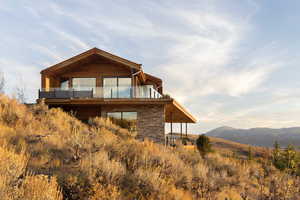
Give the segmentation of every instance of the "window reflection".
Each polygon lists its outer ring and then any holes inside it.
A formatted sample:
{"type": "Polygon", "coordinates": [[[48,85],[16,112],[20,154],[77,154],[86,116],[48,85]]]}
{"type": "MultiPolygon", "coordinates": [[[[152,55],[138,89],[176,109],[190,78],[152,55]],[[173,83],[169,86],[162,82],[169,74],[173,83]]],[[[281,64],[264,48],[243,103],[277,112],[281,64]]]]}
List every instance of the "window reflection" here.
{"type": "Polygon", "coordinates": [[[111,119],[112,122],[120,126],[120,127],[128,129],[131,133],[136,132],[137,122],[137,112],[108,112],[107,115],[107,117],[111,119]]]}
{"type": "Polygon", "coordinates": [[[144,85],[142,86],[137,88],[137,97],[142,98],[148,98],[153,97],[154,93],[153,95],[154,88],[153,85],[144,85]]]}
{"type": "Polygon", "coordinates": [[[60,82],[60,89],[64,90],[68,90],[69,88],[69,80],[64,80],[60,82]]]}
{"type": "Polygon", "coordinates": [[[96,85],[96,78],[73,78],[72,80],[73,88],[76,90],[82,91],[83,90],[93,90],[95,93],[96,85]]]}
{"type": "Polygon", "coordinates": [[[131,96],[131,78],[118,78],[118,92],[119,98],[130,98],[131,96]]]}
{"type": "Polygon", "coordinates": [[[123,77],[112,77],[108,78],[104,78],[103,80],[104,92],[104,97],[107,98],[130,98],[131,96],[131,78],[123,77]]]}
{"type": "Polygon", "coordinates": [[[104,93],[104,98],[117,98],[117,80],[118,82],[117,78],[105,78],[103,79],[104,93]]]}

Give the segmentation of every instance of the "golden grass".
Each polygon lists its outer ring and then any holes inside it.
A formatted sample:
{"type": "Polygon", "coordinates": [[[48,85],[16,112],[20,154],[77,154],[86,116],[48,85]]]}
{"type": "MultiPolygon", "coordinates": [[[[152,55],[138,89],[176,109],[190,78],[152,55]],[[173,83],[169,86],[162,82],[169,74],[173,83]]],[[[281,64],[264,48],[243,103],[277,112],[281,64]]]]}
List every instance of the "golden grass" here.
{"type": "Polygon", "coordinates": [[[0,194],[3,199],[69,199],[87,199],[91,200],[104,199],[126,200],[137,199],[166,199],[170,200],[193,199],[265,199],[269,198],[278,199],[300,199],[299,178],[287,174],[276,170],[267,160],[263,162],[249,161],[233,157],[227,157],[217,151],[203,160],[197,151],[192,147],[179,146],[175,148],[165,146],[146,140],[142,142],[137,140],[125,130],[113,124],[109,120],[99,118],[91,119],[88,124],[84,124],[68,114],[59,109],[48,110],[46,106],[41,104],[28,108],[21,104],[4,96],[0,96],[0,194]],[[289,187],[279,187],[285,184],[289,187]]]}

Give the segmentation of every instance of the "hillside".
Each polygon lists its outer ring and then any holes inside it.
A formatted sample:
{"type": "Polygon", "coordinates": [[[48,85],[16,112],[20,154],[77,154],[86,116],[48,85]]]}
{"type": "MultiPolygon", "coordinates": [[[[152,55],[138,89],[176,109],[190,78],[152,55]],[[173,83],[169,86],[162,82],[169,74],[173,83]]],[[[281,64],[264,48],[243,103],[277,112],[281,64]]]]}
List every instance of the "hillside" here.
{"type": "MultiPolygon", "coordinates": [[[[253,146],[232,141],[221,138],[209,136],[211,142],[215,150],[220,154],[225,157],[231,157],[233,156],[242,159],[247,159],[249,152],[249,148],[250,148],[253,155],[257,158],[263,158],[270,157],[271,152],[271,148],[255,146],[253,146]]],[[[187,137],[195,143],[196,138],[197,139],[199,135],[191,134],[190,133],[187,137]]]]}
{"type": "MultiPolygon", "coordinates": [[[[217,150],[202,160],[198,152],[180,145],[174,148],[146,141],[135,140],[126,130],[116,126],[106,119],[97,118],[89,120],[89,124],[84,124],[59,109],[48,109],[44,104],[34,105],[29,108],[0,94],[0,191],[1,199],[8,200],[36,200],[45,199],[49,200],[74,199],[92,200],[109,199],[123,200],[142,199],[166,199],[170,200],[193,199],[215,199],[219,200],[232,199],[236,200],[247,199],[280,199],[295,200],[300,198],[299,186],[300,182],[299,178],[277,170],[266,160],[259,162],[255,160],[249,161],[223,155],[217,150]]],[[[215,144],[219,143],[220,147],[227,148],[222,142],[216,139],[215,144]]]]}
{"type": "Polygon", "coordinates": [[[285,147],[289,144],[292,144],[296,146],[300,146],[300,127],[285,128],[279,129],[263,128],[241,129],[237,129],[229,127],[221,127],[210,131],[206,133],[206,135],[221,138],[228,140],[234,141],[240,143],[253,145],[257,146],[261,146],[272,147],[275,141],[278,141],[281,146],[285,147]]]}

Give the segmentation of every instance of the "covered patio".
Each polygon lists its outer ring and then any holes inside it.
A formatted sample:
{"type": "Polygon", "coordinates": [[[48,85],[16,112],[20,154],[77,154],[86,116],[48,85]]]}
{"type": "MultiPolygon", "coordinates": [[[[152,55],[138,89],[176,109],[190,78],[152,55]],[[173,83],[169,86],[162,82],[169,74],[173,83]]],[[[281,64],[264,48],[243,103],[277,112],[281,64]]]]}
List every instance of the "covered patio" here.
{"type": "Polygon", "coordinates": [[[182,139],[185,137],[187,138],[188,134],[188,124],[197,122],[197,119],[194,117],[184,108],[175,100],[173,99],[174,100],[170,103],[166,105],[165,114],[165,122],[170,124],[170,132],[166,134],[166,145],[172,144],[174,141],[174,137],[182,139]],[[180,131],[178,132],[174,132],[174,124],[178,124],[179,122],[180,126],[180,131]]]}

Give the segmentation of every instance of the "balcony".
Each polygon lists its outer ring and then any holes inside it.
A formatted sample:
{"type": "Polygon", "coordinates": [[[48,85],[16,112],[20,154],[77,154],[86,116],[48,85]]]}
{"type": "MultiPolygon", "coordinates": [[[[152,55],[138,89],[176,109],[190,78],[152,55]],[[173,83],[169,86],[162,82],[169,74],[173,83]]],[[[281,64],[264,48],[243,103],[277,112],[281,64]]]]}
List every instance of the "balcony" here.
{"type": "Polygon", "coordinates": [[[73,88],[65,89],[61,88],[39,89],[39,98],[54,99],[78,99],[97,98],[114,99],[112,98],[121,99],[133,99],[131,98],[156,99],[163,98],[163,96],[157,91],[151,87],[141,86],[134,87],[105,87],[83,88],[73,88]]]}

